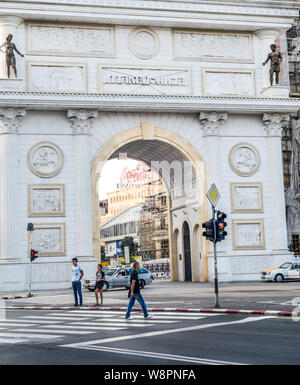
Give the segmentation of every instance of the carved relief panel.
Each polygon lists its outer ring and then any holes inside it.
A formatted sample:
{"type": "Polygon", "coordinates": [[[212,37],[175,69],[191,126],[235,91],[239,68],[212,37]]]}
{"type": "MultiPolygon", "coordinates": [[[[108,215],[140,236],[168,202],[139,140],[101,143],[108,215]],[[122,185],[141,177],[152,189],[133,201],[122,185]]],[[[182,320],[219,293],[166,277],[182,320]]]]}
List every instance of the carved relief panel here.
{"type": "Polygon", "coordinates": [[[61,256],[66,255],[65,225],[64,223],[40,223],[38,224],[34,224],[35,231],[29,233],[29,249],[32,248],[39,251],[39,256],[61,256]]]}
{"type": "Polygon", "coordinates": [[[233,249],[237,250],[254,249],[265,249],[264,232],[264,223],[263,219],[244,219],[246,220],[238,219],[232,220],[233,244],[233,249]]]}
{"type": "Polygon", "coordinates": [[[232,170],[237,174],[241,176],[250,176],[256,173],[260,165],[260,157],[257,149],[253,146],[247,143],[239,143],[233,147],[230,151],[229,156],[229,163],[232,170]]]}
{"type": "Polygon", "coordinates": [[[158,50],[159,46],[159,40],[157,34],[152,30],[148,28],[137,28],[132,31],[129,36],[128,45],[131,52],[136,56],[143,59],[149,59],[155,56],[158,50]]]}
{"type": "Polygon", "coordinates": [[[176,60],[195,60],[204,61],[237,62],[253,63],[252,34],[246,33],[235,33],[195,31],[178,30],[174,30],[173,33],[174,55],[176,60]]]}
{"type": "Polygon", "coordinates": [[[65,216],[65,203],[64,184],[51,185],[53,184],[42,184],[40,185],[28,185],[28,217],[54,217],[65,216]]]}
{"type": "Polygon", "coordinates": [[[64,157],[62,151],[58,146],[53,143],[49,142],[40,142],[32,147],[28,154],[27,161],[29,169],[37,176],[45,178],[49,178],[57,175],[61,170],[63,166],[64,161],[64,157]]]}
{"type": "Polygon", "coordinates": [[[231,183],[231,205],[232,213],[253,212],[263,212],[262,191],[262,183],[231,183]]]}
{"type": "Polygon", "coordinates": [[[246,70],[214,69],[202,69],[203,89],[203,94],[209,96],[232,96],[236,95],[241,96],[255,96],[255,91],[254,72],[250,70],[246,70]]]}
{"type": "Polygon", "coordinates": [[[61,92],[87,92],[87,70],[85,64],[67,63],[37,63],[28,63],[28,86],[29,90],[34,91],[61,92]]]}
{"type": "Polygon", "coordinates": [[[27,35],[28,53],[32,55],[44,55],[67,56],[100,57],[114,57],[114,28],[112,27],[87,26],[71,24],[51,24],[29,23],[27,27],[27,35]]]}

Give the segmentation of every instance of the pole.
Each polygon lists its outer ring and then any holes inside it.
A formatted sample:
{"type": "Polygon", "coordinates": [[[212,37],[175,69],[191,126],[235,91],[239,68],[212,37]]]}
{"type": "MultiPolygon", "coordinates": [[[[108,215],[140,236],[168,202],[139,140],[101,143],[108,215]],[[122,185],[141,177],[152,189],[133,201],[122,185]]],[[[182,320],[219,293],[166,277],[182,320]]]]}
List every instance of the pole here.
{"type": "Polygon", "coordinates": [[[32,297],[33,296],[31,292],[31,288],[32,274],[32,265],[31,256],[32,242],[32,238],[30,241],[30,250],[29,254],[30,252],[29,259],[29,282],[28,297],[32,297]]]}
{"type": "Polygon", "coordinates": [[[214,242],[213,240],[214,246],[214,260],[215,276],[214,280],[215,286],[215,308],[220,308],[219,300],[218,285],[218,272],[217,261],[216,236],[216,229],[215,210],[214,206],[212,206],[213,221],[214,229],[214,242]]]}

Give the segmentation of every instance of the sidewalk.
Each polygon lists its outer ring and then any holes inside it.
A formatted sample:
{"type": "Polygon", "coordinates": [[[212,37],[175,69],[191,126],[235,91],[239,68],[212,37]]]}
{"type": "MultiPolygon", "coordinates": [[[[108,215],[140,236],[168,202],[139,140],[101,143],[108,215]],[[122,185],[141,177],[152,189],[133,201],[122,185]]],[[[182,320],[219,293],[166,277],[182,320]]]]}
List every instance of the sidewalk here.
{"type": "MultiPolygon", "coordinates": [[[[295,308],[295,298],[300,296],[300,282],[285,282],[281,283],[255,282],[236,282],[232,283],[221,283],[219,286],[219,295],[221,308],[225,309],[240,310],[278,311],[289,312],[295,308]]],[[[152,284],[146,287],[142,292],[149,308],[198,309],[203,309],[214,308],[215,301],[214,288],[213,283],[181,282],[172,282],[165,280],[155,280],[152,284]]],[[[6,300],[6,306],[39,306],[58,306],[71,307],[74,303],[72,288],[61,290],[38,291],[33,292],[34,296],[26,299],[27,293],[1,293],[1,297],[24,297],[6,300]]],[[[127,289],[119,288],[121,289],[112,289],[104,293],[104,301],[105,307],[124,307],[128,304],[127,289]]],[[[91,306],[95,304],[95,293],[83,290],[84,302],[84,306],[91,306]]]]}

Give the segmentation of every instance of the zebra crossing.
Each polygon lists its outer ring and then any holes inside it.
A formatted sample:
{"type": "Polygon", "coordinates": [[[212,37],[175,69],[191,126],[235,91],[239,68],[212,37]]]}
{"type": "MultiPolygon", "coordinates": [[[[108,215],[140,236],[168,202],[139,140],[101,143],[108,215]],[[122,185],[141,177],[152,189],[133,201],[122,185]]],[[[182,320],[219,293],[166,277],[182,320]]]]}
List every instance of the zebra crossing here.
{"type": "Polygon", "coordinates": [[[216,314],[201,314],[189,313],[181,314],[169,312],[159,313],[154,313],[154,317],[150,320],[145,320],[142,313],[133,313],[134,319],[128,321],[124,317],[124,312],[109,310],[98,311],[82,310],[72,310],[70,311],[53,311],[40,314],[35,312],[15,318],[0,319],[0,344],[16,344],[20,343],[45,342],[45,341],[62,343],[67,338],[72,338],[76,340],[84,338],[93,340],[100,337],[95,335],[100,332],[103,336],[111,338],[118,337],[132,333],[148,331],[171,327],[175,326],[186,321],[200,321],[201,319],[213,316],[221,316],[216,314]]]}

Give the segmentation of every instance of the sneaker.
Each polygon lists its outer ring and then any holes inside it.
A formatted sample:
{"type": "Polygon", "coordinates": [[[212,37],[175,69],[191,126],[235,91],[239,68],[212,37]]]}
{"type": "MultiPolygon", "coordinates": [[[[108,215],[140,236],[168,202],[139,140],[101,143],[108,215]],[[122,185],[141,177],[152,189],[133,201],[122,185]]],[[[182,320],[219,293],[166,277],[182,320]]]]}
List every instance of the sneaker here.
{"type": "Polygon", "coordinates": [[[130,320],[134,319],[134,317],[130,315],[127,319],[127,317],[125,317],[126,320],[130,320]]]}
{"type": "Polygon", "coordinates": [[[152,315],[154,314],[150,313],[146,316],[148,317],[143,317],[147,320],[148,319],[150,319],[154,316],[152,315]]]}

